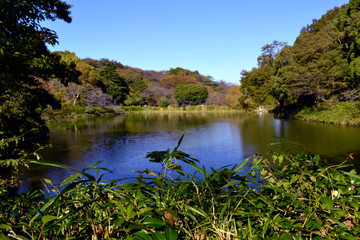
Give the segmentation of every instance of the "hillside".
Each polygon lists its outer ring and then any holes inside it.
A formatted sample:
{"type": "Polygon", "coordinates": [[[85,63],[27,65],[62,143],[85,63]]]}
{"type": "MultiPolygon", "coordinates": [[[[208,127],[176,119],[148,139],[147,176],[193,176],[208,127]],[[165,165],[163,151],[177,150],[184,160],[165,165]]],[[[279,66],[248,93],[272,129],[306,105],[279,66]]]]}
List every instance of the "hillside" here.
{"type": "Polygon", "coordinates": [[[112,105],[143,106],[145,105],[165,107],[169,105],[196,105],[200,104],[213,105],[227,105],[236,106],[238,102],[238,86],[233,86],[223,81],[217,82],[210,76],[205,76],[196,71],[192,71],[185,69],[179,67],[165,71],[160,71],[144,70],[137,68],[126,66],[118,62],[105,59],[95,60],[90,58],[80,59],[73,53],[67,51],[52,53],[61,57],[61,61],[66,67],[68,74],[61,77],[55,76],[43,86],[64,106],[69,105],[79,105],[101,107],[112,105]]]}

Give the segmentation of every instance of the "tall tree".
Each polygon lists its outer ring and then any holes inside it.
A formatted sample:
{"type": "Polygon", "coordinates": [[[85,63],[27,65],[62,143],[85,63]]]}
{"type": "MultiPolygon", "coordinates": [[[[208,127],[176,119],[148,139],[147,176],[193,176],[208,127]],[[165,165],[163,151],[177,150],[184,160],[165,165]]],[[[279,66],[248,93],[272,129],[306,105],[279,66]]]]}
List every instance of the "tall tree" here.
{"type": "Polygon", "coordinates": [[[53,45],[57,43],[57,36],[55,32],[47,28],[40,25],[43,20],[50,20],[61,19],[69,23],[71,22],[70,11],[70,5],[58,0],[0,0],[0,67],[1,71],[0,76],[0,83],[2,87],[0,93],[1,94],[10,89],[16,89],[20,87],[34,86],[38,83],[33,76],[41,77],[45,77],[49,76],[49,66],[46,65],[48,60],[53,57],[47,48],[46,44],[53,45]]]}
{"type": "Polygon", "coordinates": [[[112,97],[114,102],[120,104],[124,103],[129,92],[129,89],[127,84],[126,83],[119,75],[116,71],[116,66],[113,62],[108,62],[105,66],[105,67],[100,73],[100,80],[99,84],[107,94],[108,94],[112,97]]]}
{"type": "Polygon", "coordinates": [[[70,11],[70,5],[61,0],[0,0],[0,139],[2,139],[0,146],[0,166],[7,165],[17,165],[22,156],[21,152],[17,146],[18,141],[36,132],[44,126],[39,114],[36,109],[42,104],[40,99],[46,94],[38,88],[39,84],[38,78],[45,79],[51,75],[53,66],[59,63],[59,59],[55,55],[51,55],[47,48],[47,44],[53,45],[57,43],[57,36],[55,32],[41,25],[42,21],[61,19],[69,23],[71,22],[70,11]],[[3,161],[10,158],[15,159],[12,161],[3,161]]]}

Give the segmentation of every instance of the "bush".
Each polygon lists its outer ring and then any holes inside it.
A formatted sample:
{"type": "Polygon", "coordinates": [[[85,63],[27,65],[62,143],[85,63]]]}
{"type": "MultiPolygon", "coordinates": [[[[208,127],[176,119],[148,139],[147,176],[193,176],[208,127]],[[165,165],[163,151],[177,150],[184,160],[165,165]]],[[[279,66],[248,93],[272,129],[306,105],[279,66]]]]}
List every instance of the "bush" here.
{"type": "Polygon", "coordinates": [[[170,105],[168,101],[166,100],[162,100],[160,104],[160,107],[166,108],[167,107],[170,105]]]}

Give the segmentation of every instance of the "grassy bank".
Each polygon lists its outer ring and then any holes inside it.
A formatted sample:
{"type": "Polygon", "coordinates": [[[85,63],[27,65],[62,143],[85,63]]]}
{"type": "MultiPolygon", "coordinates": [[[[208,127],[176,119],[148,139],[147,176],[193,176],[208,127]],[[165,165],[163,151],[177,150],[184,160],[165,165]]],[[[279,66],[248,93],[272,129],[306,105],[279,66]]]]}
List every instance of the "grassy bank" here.
{"type": "Polygon", "coordinates": [[[145,107],[141,106],[122,106],[121,109],[126,112],[186,112],[184,111],[194,112],[198,111],[205,112],[210,112],[231,111],[240,111],[240,109],[228,106],[212,105],[190,105],[185,107],[181,107],[173,106],[170,105],[166,107],[153,107],[149,106],[145,107]]]}
{"type": "Polygon", "coordinates": [[[43,118],[48,121],[60,119],[77,118],[81,118],[103,116],[118,114],[131,113],[136,113],[169,112],[194,112],[198,111],[203,112],[210,112],[233,111],[240,111],[239,109],[227,106],[211,105],[204,106],[200,105],[193,106],[179,107],[175,106],[161,107],[156,107],[146,106],[148,107],[140,106],[115,106],[104,108],[96,107],[74,106],[68,106],[68,107],[56,110],[45,110],[43,114],[43,118]]]}
{"type": "Polygon", "coordinates": [[[97,107],[75,106],[68,106],[63,108],[55,110],[51,109],[47,109],[43,112],[42,116],[46,121],[53,120],[71,118],[82,118],[91,117],[102,116],[118,114],[122,114],[124,113],[121,108],[122,107],[116,106],[112,106],[104,108],[97,107]]]}
{"type": "Polygon", "coordinates": [[[360,102],[340,102],[336,103],[332,103],[332,107],[324,104],[318,107],[305,108],[293,116],[296,119],[311,121],[316,121],[326,123],[347,125],[360,126],[360,102]]]}
{"type": "Polygon", "coordinates": [[[295,156],[279,154],[274,154],[271,160],[255,156],[234,167],[209,171],[197,165],[197,161],[176,148],[172,151],[155,151],[146,156],[151,160],[163,165],[162,171],[156,172],[147,169],[129,183],[124,183],[120,181],[104,182],[102,174],[90,175],[89,171],[93,170],[102,171],[95,164],[81,171],[73,169],[74,173],[57,186],[48,179],[44,179],[45,190],[28,192],[22,195],[9,195],[3,185],[0,191],[0,239],[7,239],[171,239],[351,239],[356,239],[360,232],[360,176],[353,172],[344,171],[345,164],[331,166],[318,156],[300,154],[295,156]],[[182,171],[181,164],[191,164],[197,172],[190,174],[182,171]]]}

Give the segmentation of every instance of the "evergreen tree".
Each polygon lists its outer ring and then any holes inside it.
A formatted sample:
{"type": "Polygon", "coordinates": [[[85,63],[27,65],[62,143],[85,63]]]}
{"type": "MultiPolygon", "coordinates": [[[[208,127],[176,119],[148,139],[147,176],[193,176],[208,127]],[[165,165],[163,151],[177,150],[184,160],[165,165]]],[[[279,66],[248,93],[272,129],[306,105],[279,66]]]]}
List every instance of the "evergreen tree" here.
{"type": "Polygon", "coordinates": [[[118,104],[120,104],[124,103],[129,92],[129,90],[128,86],[125,82],[118,74],[116,71],[116,66],[113,62],[108,62],[105,66],[105,67],[100,73],[100,85],[106,93],[112,97],[114,102],[118,104]]]}

